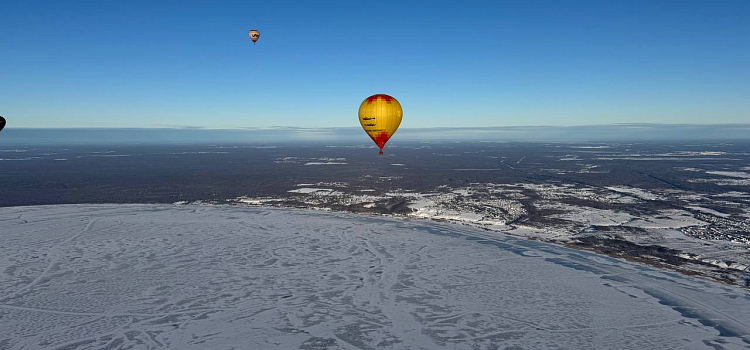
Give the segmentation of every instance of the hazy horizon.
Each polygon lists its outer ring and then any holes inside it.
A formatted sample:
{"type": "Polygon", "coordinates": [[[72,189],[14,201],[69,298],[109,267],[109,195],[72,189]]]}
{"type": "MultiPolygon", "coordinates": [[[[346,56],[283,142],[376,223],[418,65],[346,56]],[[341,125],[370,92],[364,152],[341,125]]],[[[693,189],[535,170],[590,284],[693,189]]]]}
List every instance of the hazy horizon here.
{"type": "MultiPolygon", "coordinates": [[[[583,142],[630,141],[750,140],[750,124],[658,124],[633,123],[625,124],[584,125],[567,127],[551,126],[475,127],[400,128],[389,145],[395,148],[400,142],[421,141],[469,141],[518,142],[527,141],[534,142],[579,141],[583,142]]],[[[72,144],[190,143],[321,142],[349,142],[371,144],[359,127],[308,128],[294,127],[280,127],[233,129],[175,128],[11,128],[4,130],[0,145],[72,144]]]]}

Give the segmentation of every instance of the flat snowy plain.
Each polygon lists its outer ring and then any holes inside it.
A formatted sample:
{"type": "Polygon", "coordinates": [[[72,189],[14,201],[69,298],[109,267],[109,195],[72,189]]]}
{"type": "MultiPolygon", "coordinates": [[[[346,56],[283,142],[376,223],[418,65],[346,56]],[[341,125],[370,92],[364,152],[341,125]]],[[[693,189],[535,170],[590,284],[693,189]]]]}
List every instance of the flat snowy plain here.
{"type": "Polygon", "coordinates": [[[0,349],[544,349],[750,349],[750,295],[748,291],[577,250],[456,225],[312,211],[201,205],[63,205],[0,208],[0,349]]]}

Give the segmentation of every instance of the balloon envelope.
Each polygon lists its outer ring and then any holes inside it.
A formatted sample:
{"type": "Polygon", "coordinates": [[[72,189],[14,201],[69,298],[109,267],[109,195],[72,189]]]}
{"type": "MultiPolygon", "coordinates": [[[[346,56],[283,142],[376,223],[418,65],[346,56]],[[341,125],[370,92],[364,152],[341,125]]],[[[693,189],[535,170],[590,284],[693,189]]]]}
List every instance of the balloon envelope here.
{"type": "Polygon", "coordinates": [[[249,31],[249,36],[253,42],[254,44],[258,40],[260,36],[260,32],[257,30],[254,29],[249,31]]]}
{"type": "Polygon", "coordinates": [[[382,154],[382,150],[385,145],[398,128],[401,122],[403,113],[400,103],[394,98],[385,94],[377,94],[369,97],[362,102],[359,109],[359,120],[362,127],[365,131],[380,149],[380,154],[382,154]]]}
{"type": "Polygon", "coordinates": [[[1,116],[0,117],[0,130],[1,132],[3,128],[4,128],[6,124],[6,120],[1,116]]]}

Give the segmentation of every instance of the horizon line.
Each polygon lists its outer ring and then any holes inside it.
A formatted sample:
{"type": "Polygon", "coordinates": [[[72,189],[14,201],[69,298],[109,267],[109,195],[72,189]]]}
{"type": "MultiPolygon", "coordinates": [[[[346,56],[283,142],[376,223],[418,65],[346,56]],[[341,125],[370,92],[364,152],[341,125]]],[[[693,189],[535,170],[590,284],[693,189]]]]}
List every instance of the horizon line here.
{"type": "MultiPolygon", "coordinates": [[[[27,130],[192,130],[199,131],[203,130],[208,131],[253,131],[276,130],[313,130],[336,129],[359,129],[359,126],[336,126],[314,127],[280,126],[256,127],[218,128],[192,126],[164,126],[142,127],[88,127],[84,126],[62,127],[16,127],[8,128],[7,123],[4,130],[18,130],[22,129],[27,130]]],[[[483,129],[522,128],[569,128],[592,127],[613,127],[656,126],[667,127],[672,126],[691,127],[717,127],[740,126],[750,127],[750,123],[642,123],[608,123],[606,124],[588,124],[566,125],[520,125],[498,126],[450,126],[428,127],[402,127],[398,130],[425,130],[448,129],[483,129]]]]}

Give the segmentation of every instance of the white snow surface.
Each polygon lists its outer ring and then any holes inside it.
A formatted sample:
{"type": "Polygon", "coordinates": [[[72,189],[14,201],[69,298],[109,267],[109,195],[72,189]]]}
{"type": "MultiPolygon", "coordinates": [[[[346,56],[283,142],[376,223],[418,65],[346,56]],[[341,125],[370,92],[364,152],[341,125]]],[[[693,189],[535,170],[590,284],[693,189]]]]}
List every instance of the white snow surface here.
{"type": "Polygon", "coordinates": [[[641,217],[631,221],[626,226],[655,229],[662,228],[666,229],[671,228],[680,228],[692,226],[704,226],[709,224],[696,218],[691,213],[677,209],[667,209],[659,212],[662,215],[641,217]]]}
{"type": "Polygon", "coordinates": [[[329,194],[335,191],[336,190],[331,189],[321,188],[316,188],[304,187],[306,188],[301,188],[287,191],[287,192],[294,193],[310,194],[311,193],[322,193],[329,194]]]}
{"type": "Polygon", "coordinates": [[[660,198],[657,195],[648,191],[638,188],[627,187],[621,186],[610,186],[605,188],[616,192],[628,194],[632,195],[645,200],[656,200],[660,198]]]}
{"type": "Polygon", "coordinates": [[[0,208],[0,349],[541,349],[737,349],[750,347],[750,293],[745,290],[591,253],[457,225],[417,220],[403,220],[314,211],[203,205],[64,205],[0,208]]]}
{"type": "Polygon", "coordinates": [[[584,223],[588,225],[593,225],[608,226],[612,225],[616,226],[625,224],[634,220],[636,218],[627,213],[593,208],[576,206],[559,203],[555,203],[538,207],[557,209],[567,211],[563,214],[554,214],[549,217],[559,218],[571,221],[584,223]]]}
{"type": "Polygon", "coordinates": [[[729,171],[706,171],[707,174],[717,175],[731,177],[747,179],[750,179],[750,173],[745,172],[729,171]]]}
{"type": "Polygon", "coordinates": [[[687,208],[717,216],[726,218],[732,216],[729,214],[727,214],[719,212],[715,210],[698,206],[686,206],[686,209],[687,208]]]}

